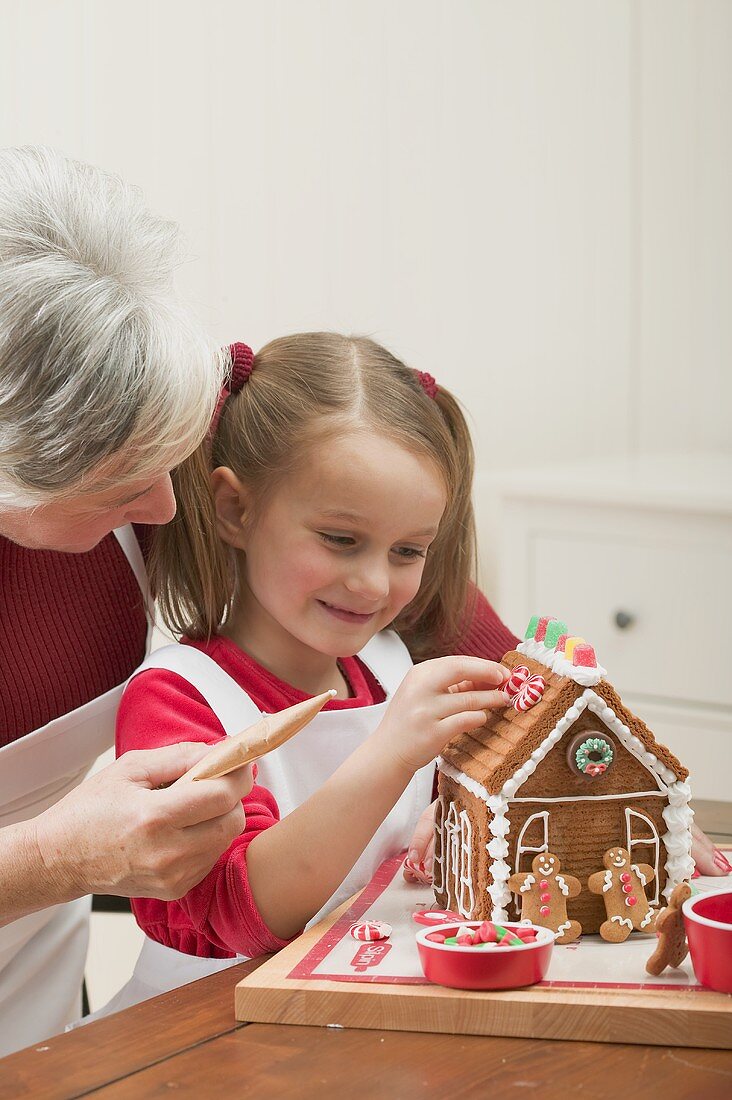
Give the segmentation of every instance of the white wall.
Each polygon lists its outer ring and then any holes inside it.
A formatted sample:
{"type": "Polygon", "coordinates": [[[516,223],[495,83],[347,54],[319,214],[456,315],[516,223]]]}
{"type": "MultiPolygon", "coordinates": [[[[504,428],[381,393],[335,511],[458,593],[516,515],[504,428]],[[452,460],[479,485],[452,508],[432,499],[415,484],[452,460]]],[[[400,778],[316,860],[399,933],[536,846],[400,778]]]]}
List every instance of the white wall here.
{"type": "MultiPolygon", "coordinates": [[[[726,0],[329,0],[0,0],[0,144],[42,142],[119,171],[142,186],[151,204],[183,222],[197,258],[184,272],[185,285],[221,341],[240,338],[257,345],[282,332],[322,326],[369,332],[461,395],[474,419],[481,472],[577,455],[626,457],[643,451],[731,449],[730,408],[732,217],[732,5],[726,0]]],[[[491,500],[479,492],[488,576],[491,568],[491,500]]]]}

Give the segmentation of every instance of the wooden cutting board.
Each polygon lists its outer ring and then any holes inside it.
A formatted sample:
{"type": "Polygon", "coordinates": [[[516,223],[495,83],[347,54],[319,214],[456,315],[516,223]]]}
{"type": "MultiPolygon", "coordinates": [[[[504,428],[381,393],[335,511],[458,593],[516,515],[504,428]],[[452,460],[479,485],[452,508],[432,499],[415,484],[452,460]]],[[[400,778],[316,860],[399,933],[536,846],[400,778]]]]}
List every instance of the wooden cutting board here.
{"type": "Polygon", "coordinates": [[[384,984],[289,977],[355,902],[353,898],[239,983],[235,993],[235,1015],[239,1021],[462,1034],[732,1049],[732,996],[699,989],[593,989],[538,986],[498,993],[459,991],[430,984],[384,984]]]}

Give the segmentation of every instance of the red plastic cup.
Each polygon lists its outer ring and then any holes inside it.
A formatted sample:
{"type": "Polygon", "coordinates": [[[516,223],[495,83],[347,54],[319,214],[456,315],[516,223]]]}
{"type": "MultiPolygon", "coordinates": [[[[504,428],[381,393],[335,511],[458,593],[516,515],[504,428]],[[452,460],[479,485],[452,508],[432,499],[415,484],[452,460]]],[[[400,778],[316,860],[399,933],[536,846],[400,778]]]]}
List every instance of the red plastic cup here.
{"type": "Polygon", "coordinates": [[[720,892],[696,895],[686,900],[682,908],[688,942],[695,973],[700,983],[711,989],[725,993],[732,993],[732,889],[720,892]]]}

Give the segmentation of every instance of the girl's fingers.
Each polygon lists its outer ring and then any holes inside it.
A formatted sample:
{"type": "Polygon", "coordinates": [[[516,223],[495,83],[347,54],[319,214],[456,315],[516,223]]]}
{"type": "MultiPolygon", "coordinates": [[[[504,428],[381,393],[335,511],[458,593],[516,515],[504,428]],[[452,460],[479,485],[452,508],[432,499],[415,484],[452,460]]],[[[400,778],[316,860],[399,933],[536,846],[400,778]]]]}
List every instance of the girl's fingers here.
{"type": "Polygon", "coordinates": [[[510,674],[506,667],[498,663],[480,658],[466,656],[458,657],[451,656],[435,659],[416,667],[429,670],[430,677],[435,677],[431,684],[435,689],[447,692],[451,686],[458,685],[463,681],[469,680],[486,687],[496,687],[505,681],[510,674]]]}
{"type": "Polygon", "coordinates": [[[497,689],[485,691],[474,690],[443,695],[438,701],[438,712],[443,719],[447,718],[457,713],[472,711],[482,712],[486,710],[503,709],[510,706],[511,700],[504,690],[497,689]]]}
{"type": "Polygon", "coordinates": [[[440,725],[440,733],[444,737],[443,747],[455,737],[481,728],[487,720],[486,711],[471,711],[457,713],[443,719],[440,725]]]}
{"type": "Polygon", "coordinates": [[[474,690],[475,686],[474,682],[470,680],[464,680],[459,683],[448,686],[448,693],[452,694],[460,692],[464,692],[474,690]]]}

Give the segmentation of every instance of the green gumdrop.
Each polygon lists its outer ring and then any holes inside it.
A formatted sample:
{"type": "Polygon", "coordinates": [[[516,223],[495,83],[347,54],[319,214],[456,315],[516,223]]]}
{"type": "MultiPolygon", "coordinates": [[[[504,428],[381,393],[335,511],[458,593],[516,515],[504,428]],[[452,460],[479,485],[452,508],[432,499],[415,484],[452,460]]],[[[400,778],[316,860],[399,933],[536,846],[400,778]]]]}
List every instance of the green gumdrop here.
{"type": "Polygon", "coordinates": [[[551,649],[555,648],[559,638],[563,634],[569,634],[567,624],[558,620],[553,620],[548,623],[544,643],[545,647],[551,649]]]}
{"type": "Polygon", "coordinates": [[[444,940],[446,945],[457,945],[457,938],[455,937],[449,937],[444,940]]]}
{"type": "Polygon", "coordinates": [[[538,625],[540,616],[534,614],[530,620],[525,635],[525,639],[529,639],[534,638],[538,625]]]}

